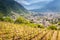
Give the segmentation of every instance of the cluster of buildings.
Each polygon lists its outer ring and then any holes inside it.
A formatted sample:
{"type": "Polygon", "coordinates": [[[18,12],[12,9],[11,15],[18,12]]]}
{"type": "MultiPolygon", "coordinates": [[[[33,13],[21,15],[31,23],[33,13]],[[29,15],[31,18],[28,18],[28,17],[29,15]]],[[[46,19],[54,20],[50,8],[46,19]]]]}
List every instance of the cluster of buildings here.
{"type": "Polygon", "coordinates": [[[34,14],[33,16],[32,14],[27,17],[27,18],[35,23],[40,24],[42,24],[47,27],[48,26],[52,24],[52,23],[57,24],[58,21],[59,23],[60,18],[60,14],[58,13],[54,13],[50,12],[52,13],[46,12],[44,13],[42,13],[38,14],[37,12],[38,15],[34,14]],[[39,14],[41,14],[43,14],[41,15],[39,14]]]}

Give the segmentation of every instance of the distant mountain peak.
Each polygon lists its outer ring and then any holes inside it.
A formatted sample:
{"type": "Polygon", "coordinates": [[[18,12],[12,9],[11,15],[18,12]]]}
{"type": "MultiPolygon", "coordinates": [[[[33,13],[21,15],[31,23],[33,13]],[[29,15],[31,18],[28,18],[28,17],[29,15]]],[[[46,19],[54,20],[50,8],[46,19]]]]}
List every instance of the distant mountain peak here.
{"type": "Polygon", "coordinates": [[[45,6],[42,8],[32,10],[30,11],[42,12],[60,12],[60,0],[55,0],[49,3],[45,6]]]}

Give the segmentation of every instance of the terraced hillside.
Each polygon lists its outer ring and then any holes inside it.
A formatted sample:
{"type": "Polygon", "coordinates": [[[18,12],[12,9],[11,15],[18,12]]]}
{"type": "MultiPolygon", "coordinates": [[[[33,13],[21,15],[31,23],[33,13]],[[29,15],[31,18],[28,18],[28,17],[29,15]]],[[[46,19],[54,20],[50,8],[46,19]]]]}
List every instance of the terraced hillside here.
{"type": "Polygon", "coordinates": [[[0,22],[0,40],[60,40],[60,31],[58,30],[50,30],[38,28],[35,28],[29,27],[25,25],[16,24],[5,22],[0,22]]]}

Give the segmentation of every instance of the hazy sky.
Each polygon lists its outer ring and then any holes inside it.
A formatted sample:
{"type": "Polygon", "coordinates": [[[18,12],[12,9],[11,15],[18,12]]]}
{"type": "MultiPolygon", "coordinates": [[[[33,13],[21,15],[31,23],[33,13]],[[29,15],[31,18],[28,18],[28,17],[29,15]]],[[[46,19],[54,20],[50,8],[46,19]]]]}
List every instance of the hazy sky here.
{"type": "Polygon", "coordinates": [[[27,10],[39,9],[44,7],[48,4],[54,1],[55,0],[15,0],[24,6],[27,10]]]}

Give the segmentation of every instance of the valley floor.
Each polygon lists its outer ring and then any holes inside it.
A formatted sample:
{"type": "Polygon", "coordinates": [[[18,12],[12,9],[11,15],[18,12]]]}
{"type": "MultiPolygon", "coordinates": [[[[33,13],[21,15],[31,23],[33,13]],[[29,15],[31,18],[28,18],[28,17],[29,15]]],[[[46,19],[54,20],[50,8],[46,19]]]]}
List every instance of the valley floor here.
{"type": "Polygon", "coordinates": [[[14,24],[12,23],[4,22],[0,22],[0,40],[60,40],[60,31],[58,30],[50,30],[46,29],[36,28],[29,27],[25,25],[14,24]]]}

